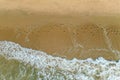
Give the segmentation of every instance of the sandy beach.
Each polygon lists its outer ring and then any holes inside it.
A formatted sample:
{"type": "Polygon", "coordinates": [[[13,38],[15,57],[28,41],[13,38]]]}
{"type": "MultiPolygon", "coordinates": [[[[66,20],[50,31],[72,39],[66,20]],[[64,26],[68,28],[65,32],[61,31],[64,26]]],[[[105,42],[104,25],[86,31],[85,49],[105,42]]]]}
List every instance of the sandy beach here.
{"type": "Polygon", "coordinates": [[[96,2],[95,0],[89,1],[90,0],[81,1],[83,0],[78,1],[74,1],[70,0],[70,2],[64,1],[60,1],[62,2],[52,0],[52,1],[47,0],[45,1],[36,1],[38,0],[32,1],[26,0],[22,2],[19,0],[11,2],[12,1],[6,0],[0,0],[0,6],[1,4],[0,13],[0,41],[4,40],[16,42],[25,47],[43,51],[49,54],[56,56],[64,57],[70,59],[75,58],[73,57],[80,59],[85,59],[90,57],[94,59],[101,56],[107,59],[111,60],[115,60],[119,59],[119,56],[118,56],[120,48],[120,42],[119,44],[120,36],[120,23],[119,6],[114,6],[116,5],[120,3],[117,0],[114,4],[113,1],[108,2],[108,0],[104,1],[100,1],[96,2]],[[113,9],[112,6],[113,6],[115,7],[113,9]],[[107,3],[108,5],[105,4],[107,3]],[[12,5],[15,4],[17,5],[12,5]],[[95,4],[94,6],[92,5],[95,4]]]}
{"type": "Polygon", "coordinates": [[[119,47],[120,45],[118,41],[119,41],[119,28],[120,30],[119,24],[120,16],[116,17],[108,16],[110,17],[104,16],[78,16],[79,17],[73,16],[69,16],[53,15],[41,15],[40,13],[34,14],[36,13],[30,14],[29,15],[26,11],[22,12],[18,10],[19,11],[16,10],[12,11],[1,11],[0,17],[0,40],[6,40],[15,42],[21,44],[22,46],[34,49],[41,50],[50,54],[57,56],[65,57],[71,59],[75,57],[81,59],[85,59],[89,57],[96,58],[101,56],[107,59],[118,59],[115,53],[112,52],[112,50],[118,50],[120,49],[119,47]],[[105,29],[107,33],[107,37],[106,39],[106,35],[104,29],[105,29]],[[110,39],[110,43],[107,39],[108,38],[110,39]]]}

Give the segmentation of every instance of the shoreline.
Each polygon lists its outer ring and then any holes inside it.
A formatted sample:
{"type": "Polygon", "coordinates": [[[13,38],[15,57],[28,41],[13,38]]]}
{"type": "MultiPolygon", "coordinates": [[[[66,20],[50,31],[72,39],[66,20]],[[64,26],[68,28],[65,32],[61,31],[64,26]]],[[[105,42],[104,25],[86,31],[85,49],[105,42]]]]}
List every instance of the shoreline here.
{"type": "Polygon", "coordinates": [[[18,43],[23,46],[26,47],[38,50],[41,50],[55,56],[65,57],[66,58],[71,59],[75,57],[79,59],[85,59],[89,57],[96,58],[101,56],[107,59],[111,60],[115,60],[119,59],[118,57],[117,50],[120,51],[120,45],[118,42],[119,41],[120,25],[119,20],[120,22],[120,17],[108,16],[81,16],[77,17],[71,16],[67,16],[53,15],[55,16],[47,15],[41,15],[41,13],[31,14],[26,13],[19,11],[14,10],[12,11],[4,12],[3,10],[0,14],[0,40],[5,40],[12,41],[18,43]],[[106,40],[105,37],[104,30],[103,32],[104,27],[106,30],[108,34],[109,32],[108,36],[112,41],[109,43],[113,43],[111,47],[113,48],[111,49],[110,49],[109,45],[106,40]],[[112,49],[116,52],[114,53],[112,50],[112,49]]]}
{"type": "Polygon", "coordinates": [[[75,58],[71,60],[66,59],[59,57],[54,57],[43,52],[30,49],[22,47],[20,45],[13,42],[5,41],[0,41],[0,55],[2,55],[3,57],[0,56],[0,60],[1,58],[4,63],[5,60],[6,64],[2,63],[0,63],[2,67],[0,67],[3,70],[1,71],[6,73],[0,75],[0,76],[2,75],[1,79],[2,78],[7,78],[11,77],[12,79],[14,78],[18,79],[19,77],[15,75],[14,74],[13,76],[14,72],[18,73],[17,75],[21,76],[21,80],[23,80],[28,77],[28,74],[32,74],[32,78],[37,72],[38,74],[33,78],[42,79],[63,79],[61,80],[70,79],[74,79],[78,80],[80,79],[84,80],[84,79],[88,80],[105,79],[118,79],[120,78],[119,76],[120,70],[119,72],[120,66],[120,60],[116,61],[112,60],[113,61],[109,61],[101,57],[100,57],[95,60],[94,60],[91,58],[90,58],[83,60],[79,60],[75,58]],[[5,76],[7,75],[6,70],[9,70],[13,72],[9,74],[11,76],[5,76]],[[18,71],[21,70],[22,70],[24,74],[24,76],[20,75],[22,73],[18,71]],[[6,65],[11,66],[13,67],[7,68],[5,67],[6,65]],[[3,56],[4,57],[6,58],[4,60],[3,56]],[[15,70],[12,69],[16,68],[15,69],[15,70]],[[28,72],[29,69],[30,72],[28,72]],[[27,70],[28,73],[26,73],[27,70]],[[55,74],[50,74],[53,73],[55,74]],[[42,77],[40,76],[43,75],[42,77]],[[30,63],[30,67],[29,65],[30,63]],[[33,73],[34,71],[34,75],[33,73]]]}

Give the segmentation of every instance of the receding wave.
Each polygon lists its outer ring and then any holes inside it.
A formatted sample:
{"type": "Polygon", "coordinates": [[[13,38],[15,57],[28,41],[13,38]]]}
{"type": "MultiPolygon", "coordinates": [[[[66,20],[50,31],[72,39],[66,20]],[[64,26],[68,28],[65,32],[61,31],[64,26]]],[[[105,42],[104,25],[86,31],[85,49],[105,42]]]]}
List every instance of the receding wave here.
{"type": "Polygon", "coordinates": [[[79,60],[75,58],[71,60],[68,60],[64,58],[56,57],[49,55],[44,52],[30,49],[21,47],[20,45],[13,42],[5,41],[0,41],[0,80],[119,80],[120,78],[120,60],[118,61],[110,61],[103,59],[105,58],[99,57],[98,59],[94,60],[90,58],[89,58],[85,60],[79,60]]]}

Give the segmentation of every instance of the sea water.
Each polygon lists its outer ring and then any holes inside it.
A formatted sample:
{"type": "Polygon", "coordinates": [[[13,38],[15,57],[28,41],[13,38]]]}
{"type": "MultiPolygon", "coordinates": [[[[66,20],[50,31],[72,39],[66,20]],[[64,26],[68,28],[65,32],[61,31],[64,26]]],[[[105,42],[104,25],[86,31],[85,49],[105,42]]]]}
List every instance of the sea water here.
{"type": "Polygon", "coordinates": [[[105,58],[99,57],[98,59],[94,60],[90,58],[89,58],[85,60],[79,60],[75,58],[71,60],[68,60],[64,58],[51,56],[44,52],[30,49],[22,47],[18,44],[13,42],[5,41],[0,41],[0,80],[120,80],[120,60],[116,61],[110,61],[103,59],[105,58]]]}

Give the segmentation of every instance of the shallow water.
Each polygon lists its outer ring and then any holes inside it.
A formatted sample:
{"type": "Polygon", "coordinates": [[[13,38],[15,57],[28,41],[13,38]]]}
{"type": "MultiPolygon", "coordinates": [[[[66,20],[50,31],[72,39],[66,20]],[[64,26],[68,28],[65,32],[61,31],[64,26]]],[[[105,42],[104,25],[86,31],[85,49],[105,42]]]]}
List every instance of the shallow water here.
{"type": "Polygon", "coordinates": [[[0,41],[0,79],[3,80],[119,80],[120,78],[120,61],[108,61],[101,57],[95,60],[93,60],[90,58],[89,58],[85,60],[81,60],[75,59],[69,60],[62,58],[58,57],[54,57],[43,52],[30,49],[21,47],[20,45],[12,42],[4,41],[0,41]]]}

